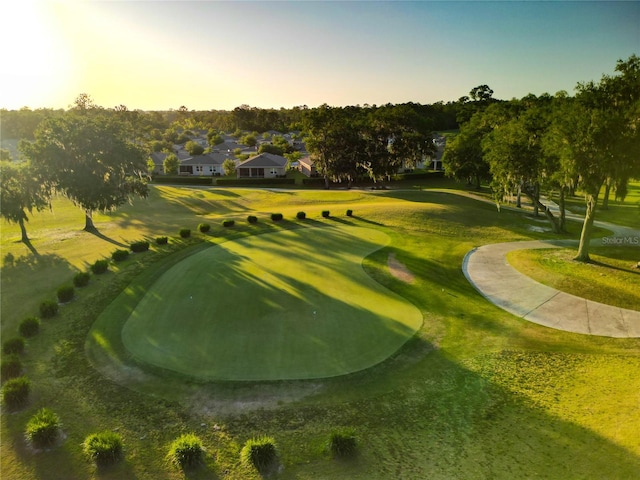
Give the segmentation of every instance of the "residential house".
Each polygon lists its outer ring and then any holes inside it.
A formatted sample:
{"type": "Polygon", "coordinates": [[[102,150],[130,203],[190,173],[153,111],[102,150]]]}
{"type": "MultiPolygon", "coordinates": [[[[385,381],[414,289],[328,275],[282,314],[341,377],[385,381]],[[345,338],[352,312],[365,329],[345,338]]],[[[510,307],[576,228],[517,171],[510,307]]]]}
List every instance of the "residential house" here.
{"type": "Polygon", "coordinates": [[[308,177],[314,177],[319,176],[313,161],[310,156],[306,156],[299,159],[298,162],[298,167],[301,173],[308,177]]]}
{"type": "Polygon", "coordinates": [[[207,176],[219,176],[224,174],[222,166],[223,162],[228,158],[226,155],[214,152],[202,155],[196,155],[181,161],[179,168],[179,174],[182,175],[207,176]]]}
{"type": "Polygon", "coordinates": [[[246,160],[238,165],[236,170],[238,178],[271,178],[282,177],[286,175],[287,159],[278,155],[267,153],[263,153],[246,160]]]}

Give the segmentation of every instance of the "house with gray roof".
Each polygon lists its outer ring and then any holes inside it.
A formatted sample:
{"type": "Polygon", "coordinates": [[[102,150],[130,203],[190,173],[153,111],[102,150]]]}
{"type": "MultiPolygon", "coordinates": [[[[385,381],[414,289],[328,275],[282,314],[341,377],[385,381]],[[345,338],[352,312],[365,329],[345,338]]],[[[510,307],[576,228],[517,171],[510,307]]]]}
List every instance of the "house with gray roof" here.
{"type": "Polygon", "coordinates": [[[181,160],[179,168],[179,174],[182,175],[209,176],[218,176],[224,174],[222,166],[223,162],[228,158],[232,158],[222,154],[213,152],[202,155],[195,155],[187,159],[181,160]]]}
{"type": "Polygon", "coordinates": [[[246,160],[238,165],[236,170],[238,178],[271,178],[282,177],[286,175],[287,163],[287,158],[278,155],[267,153],[263,153],[246,160]]]}

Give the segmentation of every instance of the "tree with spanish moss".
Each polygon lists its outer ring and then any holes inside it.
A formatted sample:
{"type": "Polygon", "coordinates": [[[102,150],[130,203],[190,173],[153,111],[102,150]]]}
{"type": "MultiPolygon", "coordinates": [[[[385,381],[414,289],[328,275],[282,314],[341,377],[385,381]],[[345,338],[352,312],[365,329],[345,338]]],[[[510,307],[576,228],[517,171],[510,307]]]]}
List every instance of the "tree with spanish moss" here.
{"type": "Polygon", "coordinates": [[[34,142],[25,142],[20,145],[21,152],[43,176],[49,179],[54,188],[84,210],[85,216],[85,231],[95,231],[92,212],[113,210],[136,196],[146,196],[148,192],[146,181],[147,176],[146,153],[139,145],[132,142],[127,136],[125,127],[114,117],[98,112],[87,116],[81,108],[80,113],[73,111],[60,118],[47,119],[36,129],[34,142]]]}

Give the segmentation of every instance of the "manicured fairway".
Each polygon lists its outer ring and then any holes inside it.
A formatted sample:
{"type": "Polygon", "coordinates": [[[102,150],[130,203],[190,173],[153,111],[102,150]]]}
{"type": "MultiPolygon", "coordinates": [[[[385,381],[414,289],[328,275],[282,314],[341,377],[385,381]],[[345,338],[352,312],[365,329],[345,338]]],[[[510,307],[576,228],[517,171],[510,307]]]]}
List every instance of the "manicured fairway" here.
{"type": "Polygon", "coordinates": [[[422,314],[415,306],[383,287],[364,272],[361,263],[364,257],[386,245],[390,238],[382,231],[352,226],[331,226],[319,228],[305,228],[253,236],[212,246],[189,257],[167,270],[149,289],[131,314],[122,331],[123,344],[136,360],[203,380],[274,380],[330,377],[365,369],[386,359],[405,343],[422,325],[422,314]]]}

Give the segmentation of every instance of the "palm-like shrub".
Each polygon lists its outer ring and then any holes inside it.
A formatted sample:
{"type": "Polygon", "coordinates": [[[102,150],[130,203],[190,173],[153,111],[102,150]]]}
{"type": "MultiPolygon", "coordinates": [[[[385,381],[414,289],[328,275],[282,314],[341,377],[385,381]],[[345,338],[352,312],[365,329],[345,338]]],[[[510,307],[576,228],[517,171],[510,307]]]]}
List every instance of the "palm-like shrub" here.
{"type": "Polygon", "coordinates": [[[57,298],[60,303],[65,303],[69,302],[73,299],[74,295],[74,287],[70,285],[66,285],[61,287],[57,290],[57,298]]]}
{"type": "Polygon", "coordinates": [[[2,399],[5,406],[11,409],[19,408],[27,403],[28,398],[30,391],[30,382],[26,377],[22,376],[21,377],[13,378],[6,381],[2,388],[2,399]]]}
{"type": "Polygon", "coordinates": [[[306,218],[306,213],[303,211],[299,211],[298,213],[297,211],[296,217],[297,219],[302,220],[306,218]]]}
{"type": "Polygon", "coordinates": [[[209,232],[211,227],[210,226],[208,223],[201,223],[198,225],[198,229],[201,233],[205,233],[209,232]]]}
{"type": "Polygon", "coordinates": [[[97,275],[105,273],[107,271],[109,262],[105,259],[100,259],[102,260],[97,260],[91,267],[91,271],[95,274],[97,275]]]}
{"type": "Polygon", "coordinates": [[[329,449],[333,455],[342,457],[351,456],[356,453],[357,443],[355,433],[353,429],[346,428],[333,431],[330,436],[329,443],[329,449]]]}
{"type": "Polygon", "coordinates": [[[35,336],[39,332],[40,326],[40,320],[36,317],[28,317],[21,321],[19,325],[19,332],[21,336],[25,338],[35,336]]]}
{"type": "Polygon", "coordinates": [[[88,285],[90,278],[90,274],[87,272],[79,272],[74,276],[73,281],[74,286],[79,288],[88,285]]]}
{"type": "Polygon", "coordinates": [[[249,215],[247,218],[248,223],[253,224],[257,223],[258,222],[258,218],[257,217],[253,215],[249,215]]]}
{"type": "Polygon", "coordinates": [[[49,318],[53,317],[57,314],[59,307],[57,302],[50,300],[41,303],[39,307],[40,317],[43,318],[49,318]]]}
{"type": "Polygon", "coordinates": [[[9,379],[19,377],[22,371],[22,364],[20,358],[15,354],[10,354],[2,357],[2,359],[0,362],[0,378],[3,382],[9,379]]]}
{"type": "Polygon", "coordinates": [[[253,465],[259,472],[263,472],[269,469],[276,462],[277,456],[277,449],[275,441],[272,437],[262,436],[264,437],[254,438],[247,440],[241,451],[241,461],[246,464],[253,465]]]}
{"type": "Polygon", "coordinates": [[[193,434],[183,434],[172,442],[170,446],[168,456],[172,463],[181,468],[187,468],[196,466],[201,462],[204,452],[200,438],[193,434]]]}
{"type": "Polygon", "coordinates": [[[189,238],[191,234],[191,230],[186,228],[184,228],[179,231],[179,234],[181,238],[189,238]]]}
{"type": "Polygon", "coordinates": [[[20,337],[14,337],[3,341],[2,346],[2,350],[4,354],[23,354],[25,346],[25,342],[24,338],[20,337]]]}
{"type": "Polygon", "coordinates": [[[105,431],[104,432],[94,433],[86,437],[83,443],[83,451],[88,458],[100,466],[104,466],[115,462],[122,456],[123,444],[121,436],[115,432],[105,431]]]}
{"type": "Polygon", "coordinates": [[[44,448],[53,445],[56,441],[58,437],[60,429],[60,421],[58,416],[52,411],[46,408],[43,408],[34,415],[28,421],[25,431],[25,436],[32,445],[37,448],[44,448]]]}

